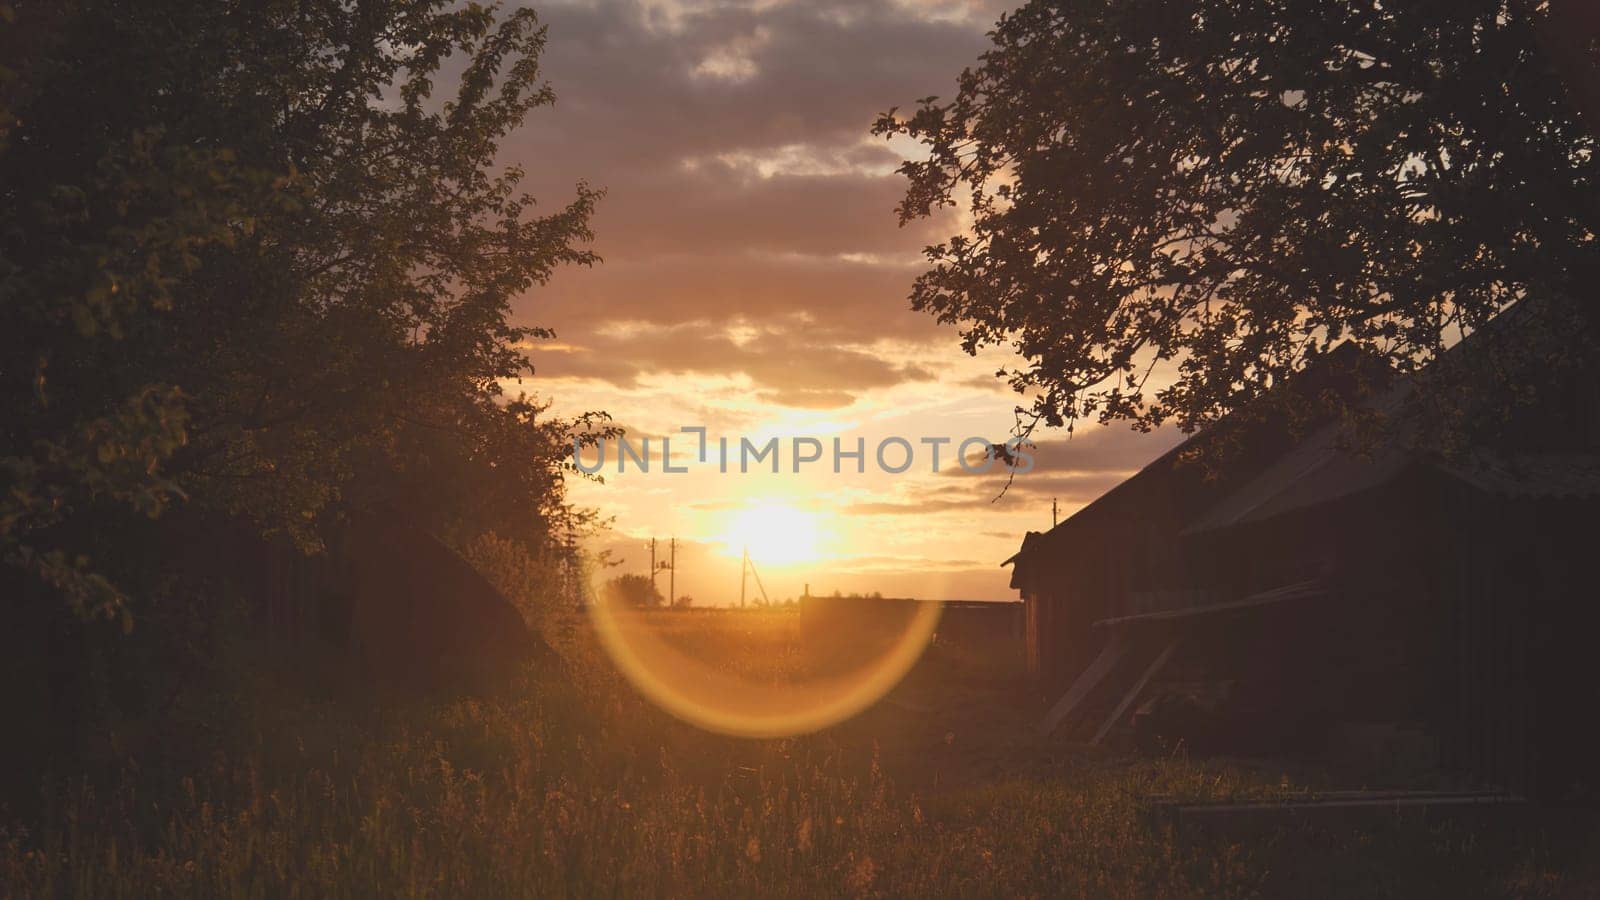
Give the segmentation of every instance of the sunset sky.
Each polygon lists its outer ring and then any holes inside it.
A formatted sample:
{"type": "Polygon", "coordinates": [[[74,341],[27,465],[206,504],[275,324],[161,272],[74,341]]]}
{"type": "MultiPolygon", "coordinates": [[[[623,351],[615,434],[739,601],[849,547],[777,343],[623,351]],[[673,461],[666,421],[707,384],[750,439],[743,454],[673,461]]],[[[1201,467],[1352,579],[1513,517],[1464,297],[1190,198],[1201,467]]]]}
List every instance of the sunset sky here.
{"type": "MultiPolygon", "coordinates": [[[[601,543],[626,560],[616,572],[646,572],[649,537],[679,538],[677,591],[704,605],[738,602],[740,547],[746,542],[772,598],[838,590],[933,598],[1010,598],[1003,561],[1026,532],[1050,527],[1052,497],[1066,516],[1170,446],[1177,436],[1084,428],[1068,443],[1060,433],[1041,433],[1035,468],[996,502],[1005,475],[964,475],[943,448],[942,474],[931,474],[922,437],[1008,437],[1017,398],[993,372],[1011,361],[1004,353],[973,359],[960,351],[956,331],[908,309],[907,290],[922,266],[921,247],[961,227],[956,217],[899,228],[893,210],[905,186],[894,167],[916,147],[890,144],[867,133],[875,114],[929,95],[949,95],[961,69],[977,60],[1000,6],[855,0],[838,3],[547,3],[538,8],[550,31],[543,67],[559,98],[507,143],[508,160],[526,167],[531,190],[551,207],[568,199],[580,178],[607,190],[594,223],[601,266],[569,270],[522,299],[520,321],[554,327],[560,338],[534,350],[537,377],[522,386],[555,401],[557,413],[603,408],[638,438],[703,425],[712,437],[784,438],[783,474],[718,474],[714,462],[681,474],[607,474],[605,484],[576,484],[573,498],[616,519],[601,543]],[[868,473],[834,475],[829,458],[791,475],[787,438],[867,439],[868,473]],[[871,448],[892,434],[917,444],[918,459],[903,476],[877,472],[871,448]]],[[[693,437],[674,439],[674,462],[693,457],[693,437]]]]}

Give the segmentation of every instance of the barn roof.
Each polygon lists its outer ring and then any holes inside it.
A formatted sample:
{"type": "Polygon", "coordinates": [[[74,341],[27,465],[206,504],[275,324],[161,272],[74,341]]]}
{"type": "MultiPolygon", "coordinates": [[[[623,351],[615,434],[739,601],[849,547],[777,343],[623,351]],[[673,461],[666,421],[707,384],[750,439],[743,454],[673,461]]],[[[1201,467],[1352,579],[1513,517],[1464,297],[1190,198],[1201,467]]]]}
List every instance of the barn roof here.
{"type": "Polygon", "coordinates": [[[1338,448],[1336,431],[1316,435],[1191,523],[1181,534],[1190,535],[1260,521],[1337,500],[1383,486],[1414,465],[1428,467],[1444,473],[1488,494],[1524,499],[1600,497],[1600,455],[1589,453],[1492,453],[1484,450],[1456,461],[1388,445],[1365,457],[1338,448]]]}
{"type": "Polygon", "coordinates": [[[1600,496],[1600,455],[1589,453],[1520,453],[1498,456],[1479,454],[1459,462],[1436,464],[1438,468],[1484,491],[1503,496],[1525,498],[1590,498],[1600,496]]]}
{"type": "MultiPolygon", "coordinates": [[[[1239,462],[1217,491],[1190,495],[1204,501],[1179,519],[1188,522],[1179,533],[1186,536],[1269,519],[1283,514],[1328,503],[1386,485],[1412,466],[1428,467],[1492,495],[1521,498],[1600,498],[1600,453],[1578,451],[1557,453],[1480,449],[1450,460],[1416,448],[1416,422],[1404,422],[1376,446],[1359,453],[1344,448],[1342,423],[1332,422],[1320,426],[1301,442],[1280,448],[1277,454],[1239,462]]],[[[1051,531],[1028,535],[1019,551],[1003,564],[1019,563],[1047,543],[1063,536],[1068,528],[1087,525],[1110,507],[1125,506],[1138,492],[1136,486],[1173,470],[1179,457],[1212,435],[1209,430],[1200,432],[1140,470],[1051,531]]],[[[1538,319],[1545,305],[1522,301],[1447,351],[1446,356],[1457,359],[1473,354],[1538,319]]],[[[1369,401],[1373,408],[1388,414],[1401,413],[1420,383],[1414,376],[1395,379],[1369,401]]],[[[1368,363],[1347,343],[1331,354],[1322,376],[1339,371],[1341,359],[1350,372],[1368,363]]],[[[1313,368],[1300,374],[1312,389],[1324,386],[1313,368]]]]}
{"type": "MultiPolygon", "coordinates": [[[[1020,569],[1026,560],[1085,528],[1093,528],[1108,517],[1140,515],[1141,505],[1147,505],[1153,491],[1173,502],[1184,517],[1204,510],[1228,489],[1249,478],[1263,466],[1296,447],[1286,429],[1237,412],[1188,437],[1048,531],[1027,533],[1019,550],[999,565],[1018,564],[1012,578],[1012,587],[1019,586],[1020,569]],[[1213,442],[1231,440],[1240,444],[1223,459],[1221,469],[1205,470],[1200,464],[1186,464],[1186,457],[1203,451],[1213,442]]],[[[1354,344],[1347,343],[1335,348],[1283,388],[1309,396],[1325,390],[1343,390],[1351,384],[1386,380],[1391,374],[1385,362],[1363,354],[1354,344]]]]}
{"type": "Polygon", "coordinates": [[[1293,511],[1334,501],[1387,483],[1411,463],[1410,455],[1394,445],[1385,445],[1366,457],[1342,450],[1339,445],[1339,425],[1330,425],[1322,429],[1190,523],[1180,534],[1188,535],[1263,520],[1293,511]]]}

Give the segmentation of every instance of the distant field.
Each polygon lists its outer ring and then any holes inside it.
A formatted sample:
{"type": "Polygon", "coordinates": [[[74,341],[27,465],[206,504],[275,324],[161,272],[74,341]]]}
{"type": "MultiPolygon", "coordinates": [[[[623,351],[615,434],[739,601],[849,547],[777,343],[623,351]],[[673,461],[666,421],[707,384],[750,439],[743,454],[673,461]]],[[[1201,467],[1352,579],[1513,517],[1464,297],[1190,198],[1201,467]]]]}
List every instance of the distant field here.
{"type": "MultiPolygon", "coordinates": [[[[1270,797],[1316,784],[1318,775],[1262,765],[1128,758],[1061,747],[1032,735],[1038,711],[1013,652],[937,640],[903,683],[869,711],[823,733],[778,740],[723,738],[678,722],[640,699],[605,659],[585,618],[564,612],[546,622],[561,664],[531,667],[491,696],[353,709],[347,700],[304,704],[290,684],[239,697],[248,725],[220,738],[214,753],[183,768],[130,767],[114,778],[52,786],[43,816],[0,828],[0,895],[13,896],[371,897],[632,896],[1320,896],[1581,896],[1593,881],[1600,843],[1558,844],[1528,831],[1409,820],[1367,830],[1300,828],[1239,839],[1173,833],[1149,817],[1146,798],[1159,792],[1187,798],[1270,797]]],[[[794,612],[652,612],[639,625],[735,674],[789,678],[811,657],[794,612]]]]}

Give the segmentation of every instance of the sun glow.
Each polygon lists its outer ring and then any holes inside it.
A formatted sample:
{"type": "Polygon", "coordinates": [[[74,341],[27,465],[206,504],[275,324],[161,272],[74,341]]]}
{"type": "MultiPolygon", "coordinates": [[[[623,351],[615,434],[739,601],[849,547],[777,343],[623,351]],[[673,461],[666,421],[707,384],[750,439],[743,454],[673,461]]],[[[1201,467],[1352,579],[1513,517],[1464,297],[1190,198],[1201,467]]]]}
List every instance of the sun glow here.
{"type": "Polygon", "coordinates": [[[819,521],[817,515],[783,503],[765,503],[737,511],[720,540],[729,555],[738,555],[748,549],[751,559],[758,563],[778,565],[812,562],[819,558],[819,521]]]}

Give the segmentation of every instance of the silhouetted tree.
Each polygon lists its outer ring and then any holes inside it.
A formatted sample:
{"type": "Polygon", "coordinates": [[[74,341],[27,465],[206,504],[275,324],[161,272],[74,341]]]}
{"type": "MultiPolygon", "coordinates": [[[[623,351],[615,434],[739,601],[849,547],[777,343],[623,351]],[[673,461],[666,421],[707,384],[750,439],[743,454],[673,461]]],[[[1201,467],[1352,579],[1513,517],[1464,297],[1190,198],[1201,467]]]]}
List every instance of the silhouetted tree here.
{"type": "Polygon", "coordinates": [[[178,499],[316,548],[319,523],[348,505],[400,498],[437,529],[491,530],[535,547],[567,523],[562,487],[572,432],[605,431],[603,415],[557,421],[533,400],[501,393],[530,370],[524,347],[550,332],[511,324],[509,302],[565,264],[590,264],[588,218],[598,194],[580,184],[573,202],[541,216],[518,186],[523,172],[496,164],[498,144],[534,108],[553,101],[536,67],[545,34],[532,13],[434,0],[302,0],[266,4],[223,0],[79,0],[0,7],[11,22],[0,37],[0,337],[0,557],[55,588],[84,616],[123,613],[123,594],[104,565],[130,519],[151,518],[178,499]]]}
{"type": "Polygon", "coordinates": [[[606,587],[611,599],[633,607],[648,608],[660,607],[665,603],[665,599],[648,576],[632,573],[619,576],[608,581],[606,587]]]}
{"type": "Polygon", "coordinates": [[[1550,302],[1540,328],[1526,328],[1473,374],[1438,367],[1436,397],[1492,387],[1502,412],[1534,373],[1574,362],[1570,330],[1582,326],[1599,270],[1596,138],[1580,123],[1558,72],[1546,37],[1562,28],[1541,0],[1480,0],[1392,4],[1341,0],[1091,0],[1031,3],[1001,19],[981,63],[962,74],[954,99],[927,98],[909,118],[890,110],[875,131],[926,141],[929,155],[901,166],[911,185],[899,212],[904,222],[956,204],[971,214],[971,230],[927,249],[931,268],[914,283],[913,306],[961,327],[965,349],[1011,344],[1026,364],[1001,374],[1037,402],[1018,410],[1021,429],[1097,416],[1152,427],[1172,419],[1188,430],[1238,409],[1345,340],[1405,373],[1429,366],[1458,335],[1482,328],[1521,296],[1550,302]]]}

